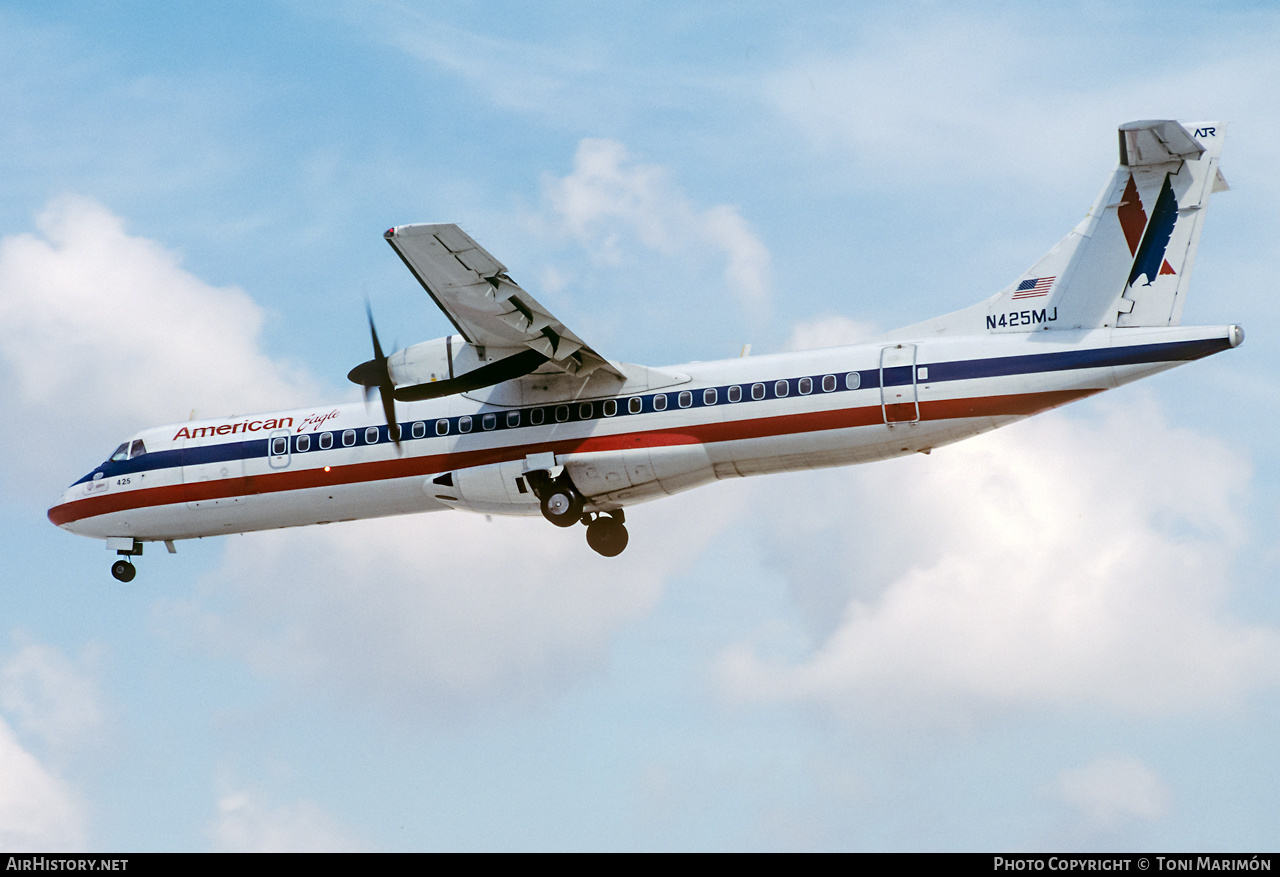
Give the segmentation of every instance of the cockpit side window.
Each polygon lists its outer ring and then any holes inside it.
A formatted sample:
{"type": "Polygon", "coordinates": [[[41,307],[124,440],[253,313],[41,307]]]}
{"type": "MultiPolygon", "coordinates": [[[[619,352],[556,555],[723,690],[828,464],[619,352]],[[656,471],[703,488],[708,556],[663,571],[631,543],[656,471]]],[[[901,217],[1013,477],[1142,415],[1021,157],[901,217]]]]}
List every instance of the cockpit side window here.
{"type": "Polygon", "coordinates": [[[143,455],[146,453],[144,442],[141,440],[133,440],[129,453],[129,458],[134,459],[143,455]]]}
{"type": "Polygon", "coordinates": [[[129,443],[127,442],[122,444],[110,455],[109,460],[112,461],[124,461],[128,459],[129,443]]]}

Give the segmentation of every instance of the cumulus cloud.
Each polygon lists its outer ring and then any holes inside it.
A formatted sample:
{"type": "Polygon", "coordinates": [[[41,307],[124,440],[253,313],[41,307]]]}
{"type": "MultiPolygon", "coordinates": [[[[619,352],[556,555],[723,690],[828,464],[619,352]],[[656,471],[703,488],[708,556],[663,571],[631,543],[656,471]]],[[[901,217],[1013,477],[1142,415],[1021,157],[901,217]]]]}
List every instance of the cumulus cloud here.
{"type": "Polygon", "coordinates": [[[8,723],[0,717],[0,849],[11,852],[65,850],[83,848],[85,836],[85,812],[79,797],[66,783],[54,775],[33,755],[22,746],[8,723]]]}
{"type": "Polygon", "coordinates": [[[128,234],[121,219],[91,199],[69,196],[54,200],[37,219],[38,234],[11,235],[0,240],[0,398],[12,415],[9,424],[41,424],[42,433],[59,435],[59,442],[39,442],[10,428],[3,432],[4,451],[20,484],[38,480],[46,493],[111,451],[115,444],[137,429],[187,418],[193,408],[203,417],[282,407],[315,398],[312,382],[292,368],[263,354],[258,346],[264,311],[238,288],[210,286],[183,269],[179,257],[156,242],[128,234]]]}
{"type": "Polygon", "coordinates": [[[783,346],[783,350],[798,351],[857,344],[868,340],[878,333],[873,325],[837,315],[794,324],[790,335],[783,346]]]}
{"type": "Polygon", "coordinates": [[[758,315],[768,311],[771,286],[770,253],[736,208],[723,204],[700,210],[660,166],[633,161],[622,144],[612,140],[588,138],[579,143],[572,172],[564,177],[547,179],[543,190],[559,227],[598,260],[617,265],[623,258],[623,249],[634,240],[647,250],[668,257],[703,261],[708,251],[724,261],[724,281],[741,306],[758,315]]]}
{"type": "Polygon", "coordinates": [[[690,506],[678,496],[653,515],[645,505],[627,516],[633,544],[619,558],[605,559],[589,551],[580,528],[561,530],[538,518],[511,519],[447,512],[248,535],[229,540],[224,564],[203,582],[196,600],[164,608],[164,626],[213,650],[238,656],[269,677],[326,691],[345,703],[371,704],[405,720],[456,721],[490,710],[523,710],[604,667],[610,637],[618,628],[643,615],[658,598],[665,576],[694,557],[732,512],[690,506]]]}
{"type": "Polygon", "coordinates": [[[46,747],[55,751],[64,751],[83,744],[90,733],[103,725],[103,713],[95,681],[87,664],[92,664],[92,655],[77,663],[56,648],[30,641],[21,641],[20,647],[0,668],[0,708],[16,720],[19,728],[41,740],[46,747]]]}
{"type": "Polygon", "coordinates": [[[1280,674],[1280,636],[1275,629],[1235,619],[1223,608],[1231,585],[1231,558],[1246,528],[1241,508],[1251,471],[1245,461],[1214,439],[1167,425],[1153,403],[1131,396],[1096,422],[1052,414],[921,457],[827,473],[770,492],[763,500],[777,511],[766,539],[771,562],[787,574],[813,646],[797,656],[767,643],[742,643],[723,654],[717,673],[731,698],[816,704],[859,721],[950,721],[1005,707],[1071,708],[1089,704],[1142,715],[1237,703],[1253,687],[1274,684],[1280,674]]]}
{"type": "Polygon", "coordinates": [[[1074,808],[1085,825],[1091,829],[1116,829],[1134,821],[1155,822],[1168,811],[1172,797],[1170,790],[1153,771],[1139,760],[1128,756],[1102,756],[1081,767],[1062,771],[1051,789],[1053,795],[1074,808]]]}
{"type": "Polygon", "coordinates": [[[64,759],[69,752],[90,742],[90,735],[103,724],[98,692],[90,671],[55,648],[28,640],[20,640],[18,649],[0,665],[0,740],[0,849],[45,851],[83,849],[86,839],[86,811],[80,795],[46,761],[64,759]],[[43,759],[20,740],[14,726],[47,754],[43,759]]]}
{"type": "Polygon", "coordinates": [[[263,802],[260,795],[247,790],[237,790],[220,796],[217,803],[217,814],[209,825],[207,831],[215,850],[221,852],[359,852],[367,849],[351,832],[320,806],[306,799],[274,807],[263,802]]]}

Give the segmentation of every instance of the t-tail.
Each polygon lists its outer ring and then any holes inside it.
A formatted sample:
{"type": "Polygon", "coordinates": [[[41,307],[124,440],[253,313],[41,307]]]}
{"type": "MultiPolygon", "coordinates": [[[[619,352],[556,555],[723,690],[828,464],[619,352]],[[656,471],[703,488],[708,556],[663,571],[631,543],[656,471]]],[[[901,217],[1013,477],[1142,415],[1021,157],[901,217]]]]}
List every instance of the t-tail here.
{"type": "Polygon", "coordinates": [[[1223,122],[1132,121],[1119,127],[1119,164],[1086,217],[1050,251],[997,295],[975,306],[896,331],[890,337],[1099,329],[1106,327],[1179,326],[1210,195],[1228,188],[1218,168],[1225,129],[1223,122]]]}

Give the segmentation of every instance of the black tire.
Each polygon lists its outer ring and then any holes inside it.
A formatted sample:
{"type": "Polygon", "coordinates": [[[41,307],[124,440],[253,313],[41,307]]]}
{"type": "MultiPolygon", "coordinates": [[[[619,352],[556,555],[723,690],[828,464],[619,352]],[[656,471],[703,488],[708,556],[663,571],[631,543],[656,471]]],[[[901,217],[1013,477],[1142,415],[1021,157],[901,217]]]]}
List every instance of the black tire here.
{"type": "Polygon", "coordinates": [[[111,570],[113,577],[119,581],[127,583],[133,580],[136,575],[136,569],[129,561],[121,559],[117,561],[112,565],[111,570]]]}
{"type": "Polygon", "coordinates": [[[584,502],[581,496],[573,488],[556,484],[540,499],[540,506],[543,516],[549,521],[559,527],[570,527],[579,522],[582,516],[584,502]]]}
{"type": "Polygon", "coordinates": [[[629,539],[629,534],[623,523],[614,518],[606,516],[601,516],[588,525],[586,535],[589,546],[598,553],[606,557],[613,557],[619,555],[627,546],[629,539]]]}

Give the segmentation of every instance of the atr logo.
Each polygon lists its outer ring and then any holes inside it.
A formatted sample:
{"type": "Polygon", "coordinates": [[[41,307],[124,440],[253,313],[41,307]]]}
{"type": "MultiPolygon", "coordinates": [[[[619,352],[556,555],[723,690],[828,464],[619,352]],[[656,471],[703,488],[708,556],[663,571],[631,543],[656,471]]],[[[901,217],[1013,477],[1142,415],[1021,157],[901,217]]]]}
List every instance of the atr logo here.
{"type": "Polygon", "coordinates": [[[1195,131],[1193,136],[1198,138],[1203,137],[1216,136],[1216,127],[1207,127],[1205,128],[1197,128],[1195,131]]]}
{"type": "Polygon", "coordinates": [[[1126,286],[1131,286],[1141,277],[1145,277],[1147,287],[1160,275],[1175,275],[1176,271],[1164,257],[1178,217],[1177,199],[1173,192],[1170,177],[1167,173],[1149,222],[1132,173],[1124,190],[1117,215],[1134,261],[1126,286]]]}

